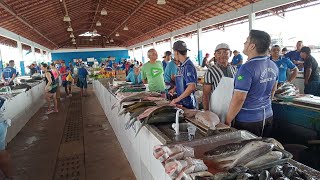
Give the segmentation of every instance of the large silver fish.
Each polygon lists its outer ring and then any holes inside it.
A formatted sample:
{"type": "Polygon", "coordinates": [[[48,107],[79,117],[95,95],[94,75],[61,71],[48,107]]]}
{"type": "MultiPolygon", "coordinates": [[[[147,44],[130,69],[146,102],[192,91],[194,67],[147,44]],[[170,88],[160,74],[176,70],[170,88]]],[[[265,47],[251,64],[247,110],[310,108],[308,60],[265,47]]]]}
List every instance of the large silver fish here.
{"type": "Polygon", "coordinates": [[[129,96],[124,98],[120,101],[114,104],[111,109],[113,109],[117,106],[120,106],[121,107],[123,102],[127,102],[136,101],[143,99],[147,97],[161,97],[161,94],[160,93],[150,92],[138,92],[140,93],[135,93],[129,96]]]}
{"type": "Polygon", "coordinates": [[[268,153],[255,159],[244,165],[245,167],[252,168],[258,165],[262,165],[267,163],[272,162],[279,160],[283,158],[283,153],[279,151],[272,151],[268,153]]]}
{"type": "MultiPolygon", "coordinates": [[[[234,143],[228,148],[225,150],[227,151],[221,151],[221,147],[218,147],[219,151],[214,150],[205,153],[205,157],[212,160],[216,163],[218,164],[221,169],[230,169],[236,166],[243,165],[244,165],[253,160],[271,151],[274,147],[275,146],[271,143],[267,143],[262,141],[245,141],[247,142],[243,142],[237,147],[240,147],[238,150],[233,149],[236,147],[234,143]]],[[[225,144],[224,147],[228,147],[225,144]]]]}

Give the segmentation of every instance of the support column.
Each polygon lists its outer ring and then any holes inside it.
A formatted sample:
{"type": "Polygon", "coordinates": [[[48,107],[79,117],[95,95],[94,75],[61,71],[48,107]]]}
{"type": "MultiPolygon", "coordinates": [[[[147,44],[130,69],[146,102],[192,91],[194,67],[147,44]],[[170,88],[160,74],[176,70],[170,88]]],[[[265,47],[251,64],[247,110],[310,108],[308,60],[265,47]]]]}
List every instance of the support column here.
{"type": "Polygon", "coordinates": [[[142,58],[142,63],[146,63],[145,62],[143,51],[144,46],[142,44],[141,48],[142,58]]]}
{"type": "Polygon", "coordinates": [[[156,49],[156,42],[153,42],[153,48],[156,49]]]}
{"type": "Polygon", "coordinates": [[[31,53],[33,57],[34,58],[32,58],[34,62],[36,62],[37,65],[38,63],[36,60],[35,51],[35,47],[33,46],[31,46],[31,53]]]}
{"type": "Polygon", "coordinates": [[[197,39],[198,55],[198,61],[199,65],[201,65],[203,60],[202,57],[203,57],[202,54],[201,40],[203,39],[201,39],[202,35],[202,27],[201,29],[200,24],[198,21],[197,26],[197,39]]]}
{"type": "Polygon", "coordinates": [[[132,55],[133,53],[133,57],[130,59],[135,59],[135,49],[134,47],[132,51],[133,51],[132,55]]]}
{"type": "Polygon", "coordinates": [[[1,75],[3,71],[3,62],[1,52],[1,47],[0,50],[0,71],[1,75]]]}
{"type": "Polygon", "coordinates": [[[256,17],[255,19],[255,13],[250,13],[249,16],[249,30],[250,32],[253,28],[254,30],[255,21],[256,17]]]}
{"type": "Polygon", "coordinates": [[[17,45],[19,56],[18,54],[19,59],[18,60],[20,64],[20,71],[22,76],[26,75],[25,74],[25,64],[24,60],[23,53],[22,45],[20,41],[17,41],[17,45]]]}
{"type": "Polygon", "coordinates": [[[44,50],[40,49],[40,55],[42,62],[48,63],[44,61],[43,51],[44,50]]]}
{"type": "Polygon", "coordinates": [[[172,34],[171,32],[170,39],[170,49],[173,55],[173,48],[172,50],[173,46],[174,41],[173,43],[174,39],[172,36],[172,34]]]}

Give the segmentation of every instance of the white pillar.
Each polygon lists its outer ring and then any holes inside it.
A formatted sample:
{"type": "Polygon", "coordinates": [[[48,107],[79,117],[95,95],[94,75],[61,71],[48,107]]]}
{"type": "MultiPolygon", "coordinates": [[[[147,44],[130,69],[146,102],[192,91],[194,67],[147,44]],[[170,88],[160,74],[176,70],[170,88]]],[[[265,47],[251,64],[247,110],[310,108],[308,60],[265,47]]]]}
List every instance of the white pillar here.
{"type": "Polygon", "coordinates": [[[32,52],[31,53],[33,57],[34,63],[35,61],[37,65],[38,64],[36,60],[35,51],[35,47],[33,46],[31,46],[31,50],[32,52]]]}
{"type": "Polygon", "coordinates": [[[3,66],[3,61],[1,53],[1,47],[0,49],[0,73],[2,73],[4,67],[3,66]]]}
{"type": "Polygon", "coordinates": [[[254,30],[255,18],[255,13],[250,13],[249,16],[249,30],[250,32],[253,28],[254,30]]]}
{"type": "Polygon", "coordinates": [[[135,49],[134,47],[132,51],[133,51],[132,55],[133,53],[133,57],[130,59],[134,59],[135,57],[135,49]]]}
{"type": "Polygon", "coordinates": [[[153,42],[153,48],[156,49],[156,42],[153,42]]]}
{"type": "Polygon", "coordinates": [[[202,27],[201,29],[200,24],[198,21],[197,26],[197,41],[198,57],[198,61],[199,65],[202,64],[202,59],[203,61],[202,56],[202,49],[201,45],[202,35],[202,27]]]}
{"type": "Polygon", "coordinates": [[[18,54],[19,60],[19,61],[23,61],[23,54],[22,43],[19,41],[17,41],[17,45],[19,56],[18,54]]]}
{"type": "Polygon", "coordinates": [[[40,55],[42,62],[46,62],[44,60],[43,51],[44,50],[40,49],[40,55]]]}
{"type": "Polygon", "coordinates": [[[142,44],[141,48],[142,58],[142,63],[146,63],[145,62],[143,51],[143,47],[144,48],[142,44]]]}
{"type": "Polygon", "coordinates": [[[173,45],[174,41],[173,43],[174,39],[172,36],[172,32],[170,35],[170,49],[173,54],[173,52],[172,47],[173,49],[173,45]]]}
{"type": "Polygon", "coordinates": [[[17,41],[18,57],[19,57],[18,62],[14,62],[17,64],[19,64],[20,68],[20,72],[23,77],[25,74],[25,69],[24,65],[25,67],[25,62],[20,62],[23,61],[24,61],[23,54],[22,43],[19,41],[17,41]],[[22,66],[24,67],[21,67],[22,66]]]}

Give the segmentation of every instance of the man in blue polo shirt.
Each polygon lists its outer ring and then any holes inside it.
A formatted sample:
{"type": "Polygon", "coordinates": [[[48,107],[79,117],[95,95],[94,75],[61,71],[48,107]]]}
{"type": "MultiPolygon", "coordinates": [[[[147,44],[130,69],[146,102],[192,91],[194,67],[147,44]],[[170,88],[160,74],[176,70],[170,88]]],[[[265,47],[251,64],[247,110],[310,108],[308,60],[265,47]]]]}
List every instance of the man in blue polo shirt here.
{"type": "Polygon", "coordinates": [[[5,85],[12,85],[14,84],[13,81],[15,79],[17,72],[16,74],[16,69],[14,67],[15,63],[14,65],[14,60],[10,60],[9,63],[9,65],[5,68],[4,69],[2,75],[2,79],[5,83],[5,85]]]}
{"type": "Polygon", "coordinates": [[[197,73],[194,65],[187,55],[187,51],[189,50],[187,47],[185,42],[181,41],[178,41],[174,43],[173,47],[174,53],[174,57],[175,59],[180,61],[181,64],[175,79],[176,85],[177,98],[173,99],[170,104],[180,104],[184,107],[188,108],[189,109],[195,109],[196,107],[196,99],[194,93],[196,89],[197,79],[198,81],[197,74],[197,73]]]}
{"type": "Polygon", "coordinates": [[[243,63],[243,58],[241,54],[236,50],[233,51],[234,57],[232,59],[231,65],[236,66],[237,66],[238,70],[240,68],[243,63]]]}
{"type": "Polygon", "coordinates": [[[269,34],[263,31],[251,30],[249,36],[244,44],[244,48],[243,53],[248,56],[248,61],[239,68],[235,80],[235,88],[226,119],[226,124],[230,126],[233,119],[235,119],[234,128],[241,129],[247,130],[258,136],[269,136],[271,132],[272,128],[273,113],[271,103],[272,98],[276,89],[278,76],[279,73],[278,68],[266,55],[271,42],[271,39],[269,34]]]}
{"type": "MultiPolygon", "coordinates": [[[[163,70],[165,70],[164,74],[164,78],[167,89],[172,89],[175,85],[175,76],[177,73],[178,68],[179,60],[175,59],[173,59],[171,60],[170,60],[165,69],[163,70]]],[[[170,59],[169,58],[171,59],[171,55],[170,53],[169,57],[166,58],[170,59]]],[[[172,53],[170,51],[168,52],[172,53]]]]}
{"type": "Polygon", "coordinates": [[[298,41],[296,45],[296,50],[292,51],[289,52],[285,54],[285,57],[289,58],[298,68],[301,71],[303,71],[303,64],[304,62],[300,55],[300,51],[303,46],[303,42],[302,41],[298,41]]]}
{"type": "Polygon", "coordinates": [[[279,69],[279,72],[278,83],[281,84],[287,81],[291,83],[296,77],[298,73],[298,69],[293,63],[291,60],[283,56],[280,56],[280,46],[276,45],[274,45],[271,50],[271,55],[270,59],[274,62],[275,62],[279,69]],[[287,70],[290,69],[291,73],[290,72],[290,76],[287,80],[287,70]]]}

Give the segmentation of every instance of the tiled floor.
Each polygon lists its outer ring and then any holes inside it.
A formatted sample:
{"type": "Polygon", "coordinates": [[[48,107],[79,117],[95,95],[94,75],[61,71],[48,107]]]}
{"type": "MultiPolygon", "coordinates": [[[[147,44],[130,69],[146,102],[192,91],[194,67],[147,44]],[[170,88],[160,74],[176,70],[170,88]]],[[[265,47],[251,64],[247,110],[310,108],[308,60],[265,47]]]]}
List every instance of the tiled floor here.
{"type": "MultiPolygon", "coordinates": [[[[16,175],[15,180],[50,180],[55,179],[54,176],[56,169],[56,161],[58,157],[59,150],[70,103],[73,99],[80,98],[77,92],[72,98],[63,99],[59,104],[59,113],[47,115],[49,116],[44,115],[45,108],[41,108],[32,118],[13,140],[9,143],[7,148],[11,154],[14,163],[16,175]]],[[[89,90],[90,97],[82,98],[82,106],[83,130],[81,127],[84,150],[84,162],[85,170],[83,170],[84,176],[86,180],[125,180],[136,179],[116,137],[93,91],[89,90]]],[[[71,177],[67,179],[75,179],[71,177]]]]}

